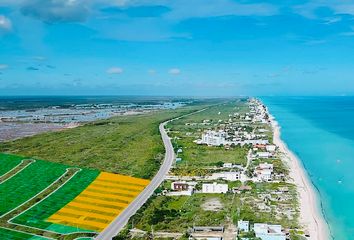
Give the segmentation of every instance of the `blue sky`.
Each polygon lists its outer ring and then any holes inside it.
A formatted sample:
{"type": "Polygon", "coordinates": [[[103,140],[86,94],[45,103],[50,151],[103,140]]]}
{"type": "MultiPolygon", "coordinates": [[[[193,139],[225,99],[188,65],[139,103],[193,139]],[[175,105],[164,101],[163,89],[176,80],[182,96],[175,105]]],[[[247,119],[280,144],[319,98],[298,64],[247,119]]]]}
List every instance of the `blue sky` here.
{"type": "Polygon", "coordinates": [[[326,1],[322,0],[296,1],[206,0],[6,0],[0,0],[0,95],[61,95],[65,94],[151,95],[223,96],[242,95],[354,95],[354,2],[347,0],[326,1]]]}

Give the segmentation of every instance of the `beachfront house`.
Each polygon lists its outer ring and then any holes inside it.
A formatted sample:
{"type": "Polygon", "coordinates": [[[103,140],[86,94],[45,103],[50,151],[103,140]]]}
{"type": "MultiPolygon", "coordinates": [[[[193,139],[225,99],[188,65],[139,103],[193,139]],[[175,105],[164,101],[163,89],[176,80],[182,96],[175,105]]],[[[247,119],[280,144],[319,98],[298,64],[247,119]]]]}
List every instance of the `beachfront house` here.
{"type": "Polygon", "coordinates": [[[272,180],[273,168],[273,164],[263,163],[262,163],[255,169],[254,173],[258,181],[270,181],[272,180]]]}
{"type": "Polygon", "coordinates": [[[274,145],[267,145],[266,147],[266,151],[269,152],[274,153],[276,149],[276,146],[274,145]]]}
{"type": "Polygon", "coordinates": [[[211,184],[203,184],[202,187],[202,193],[226,193],[228,190],[228,185],[226,184],[219,184],[215,182],[211,184]]]}
{"type": "Polygon", "coordinates": [[[253,229],[257,238],[259,238],[263,240],[286,240],[286,235],[283,231],[282,233],[282,226],[280,225],[270,225],[262,223],[255,223],[253,229]]]}

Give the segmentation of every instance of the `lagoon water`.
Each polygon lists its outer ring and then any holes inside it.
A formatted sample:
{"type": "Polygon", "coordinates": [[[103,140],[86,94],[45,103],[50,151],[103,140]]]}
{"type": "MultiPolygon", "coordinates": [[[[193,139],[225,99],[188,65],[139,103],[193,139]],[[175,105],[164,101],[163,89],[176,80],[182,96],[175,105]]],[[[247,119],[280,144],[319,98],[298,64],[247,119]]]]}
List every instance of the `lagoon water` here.
{"type": "Polygon", "coordinates": [[[265,97],[261,99],[267,106],[270,112],[276,119],[281,127],[282,138],[293,152],[300,158],[311,180],[318,191],[321,208],[325,215],[326,219],[329,224],[333,239],[338,240],[354,240],[354,97],[265,97]]]}

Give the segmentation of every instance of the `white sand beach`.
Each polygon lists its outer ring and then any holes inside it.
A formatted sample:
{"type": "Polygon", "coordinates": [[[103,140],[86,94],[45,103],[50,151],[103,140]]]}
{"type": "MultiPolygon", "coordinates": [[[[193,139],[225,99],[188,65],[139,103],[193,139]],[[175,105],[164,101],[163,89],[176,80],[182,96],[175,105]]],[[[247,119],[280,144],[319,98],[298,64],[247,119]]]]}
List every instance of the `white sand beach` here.
{"type": "Polygon", "coordinates": [[[281,140],[281,136],[280,127],[273,117],[271,117],[274,134],[274,142],[284,154],[284,159],[287,163],[290,168],[290,176],[294,182],[297,186],[299,194],[300,206],[300,224],[309,232],[310,236],[308,239],[313,240],[328,240],[330,235],[329,233],[328,226],[320,209],[316,193],[313,185],[309,179],[308,175],[303,167],[302,163],[294,153],[290,151],[286,144],[281,140]]]}

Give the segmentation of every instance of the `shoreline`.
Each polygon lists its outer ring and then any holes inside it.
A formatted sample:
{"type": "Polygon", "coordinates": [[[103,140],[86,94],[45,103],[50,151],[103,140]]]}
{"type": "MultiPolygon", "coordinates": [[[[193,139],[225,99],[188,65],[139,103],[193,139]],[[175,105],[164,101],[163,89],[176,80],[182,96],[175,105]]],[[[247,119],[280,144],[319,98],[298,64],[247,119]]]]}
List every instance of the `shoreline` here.
{"type": "Polygon", "coordinates": [[[290,150],[286,144],[281,138],[281,128],[278,123],[273,116],[270,115],[270,119],[273,130],[273,140],[274,144],[278,146],[280,150],[285,156],[283,160],[288,164],[291,178],[296,186],[299,194],[300,216],[299,223],[308,231],[310,235],[309,240],[329,240],[330,238],[329,226],[324,217],[319,205],[318,196],[316,195],[315,188],[302,164],[301,160],[290,150]]]}

